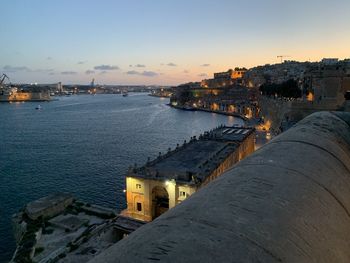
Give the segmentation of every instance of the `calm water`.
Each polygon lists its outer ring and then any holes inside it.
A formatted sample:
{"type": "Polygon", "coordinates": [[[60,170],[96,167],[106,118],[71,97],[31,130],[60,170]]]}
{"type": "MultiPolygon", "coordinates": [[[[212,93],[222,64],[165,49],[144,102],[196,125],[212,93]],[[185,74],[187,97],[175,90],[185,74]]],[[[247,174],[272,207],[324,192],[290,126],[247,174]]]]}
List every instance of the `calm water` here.
{"type": "Polygon", "coordinates": [[[140,165],[146,162],[148,156],[155,158],[160,151],[165,152],[168,147],[174,148],[177,144],[190,137],[221,124],[229,124],[242,123],[241,119],[202,112],[179,111],[166,106],[167,100],[148,96],[144,94],[132,94],[127,97],[116,95],[79,96],[63,97],[56,101],[42,104],[43,110],[34,110],[38,103],[29,102],[25,103],[0,104],[0,262],[7,262],[12,255],[15,245],[12,235],[11,216],[28,202],[56,191],[72,192],[77,197],[89,202],[119,209],[124,208],[125,199],[122,191],[124,187],[124,177],[128,166],[136,163],[140,165]]]}

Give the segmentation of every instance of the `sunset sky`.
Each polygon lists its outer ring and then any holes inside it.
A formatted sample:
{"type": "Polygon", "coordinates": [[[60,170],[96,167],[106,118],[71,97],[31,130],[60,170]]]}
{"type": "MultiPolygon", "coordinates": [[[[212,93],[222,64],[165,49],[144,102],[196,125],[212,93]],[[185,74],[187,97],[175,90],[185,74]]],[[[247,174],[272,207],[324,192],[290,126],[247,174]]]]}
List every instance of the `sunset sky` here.
{"type": "Polygon", "coordinates": [[[53,0],[49,1],[37,0],[2,0],[1,4],[0,43],[0,73],[6,73],[14,83],[24,82],[53,83],[57,82],[87,84],[94,78],[101,84],[149,84],[172,85],[211,77],[214,72],[221,71],[238,66],[250,67],[263,64],[280,62],[276,55],[290,55],[286,59],[305,61],[316,61],[326,57],[350,58],[350,0],[344,0],[195,0],[53,0]]]}

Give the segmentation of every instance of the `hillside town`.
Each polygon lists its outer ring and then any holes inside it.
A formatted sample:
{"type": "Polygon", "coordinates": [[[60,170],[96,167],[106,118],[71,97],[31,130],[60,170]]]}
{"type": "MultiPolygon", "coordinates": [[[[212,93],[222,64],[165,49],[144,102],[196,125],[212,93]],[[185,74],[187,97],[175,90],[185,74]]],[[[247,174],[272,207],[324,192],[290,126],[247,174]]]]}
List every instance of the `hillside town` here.
{"type": "Polygon", "coordinates": [[[173,93],[170,99],[171,106],[185,110],[200,110],[242,117],[251,124],[259,124],[262,129],[271,131],[277,134],[287,129],[300,120],[313,112],[327,110],[331,111],[340,110],[349,111],[350,73],[350,59],[340,60],[333,58],[325,58],[318,62],[301,62],[285,60],[281,63],[254,67],[250,69],[242,68],[229,69],[228,71],[215,73],[212,79],[205,79],[200,82],[194,82],[183,84],[173,88],[173,93]]]}

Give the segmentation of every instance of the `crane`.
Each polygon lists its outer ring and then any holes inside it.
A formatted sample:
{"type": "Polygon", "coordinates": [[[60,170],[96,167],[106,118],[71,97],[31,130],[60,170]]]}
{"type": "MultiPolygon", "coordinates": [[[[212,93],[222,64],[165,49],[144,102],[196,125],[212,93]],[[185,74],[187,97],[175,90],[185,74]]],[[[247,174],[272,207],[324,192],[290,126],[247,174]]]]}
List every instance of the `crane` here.
{"type": "Polygon", "coordinates": [[[286,57],[291,57],[288,55],[279,55],[276,57],[281,59],[281,64],[283,62],[283,58],[286,57]]]}
{"type": "Polygon", "coordinates": [[[3,73],[0,80],[0,87],[2,87],[3,82],[4,84],[5,79],[8,79],[9,81],[9,77],[5,74],[3,73]]]}

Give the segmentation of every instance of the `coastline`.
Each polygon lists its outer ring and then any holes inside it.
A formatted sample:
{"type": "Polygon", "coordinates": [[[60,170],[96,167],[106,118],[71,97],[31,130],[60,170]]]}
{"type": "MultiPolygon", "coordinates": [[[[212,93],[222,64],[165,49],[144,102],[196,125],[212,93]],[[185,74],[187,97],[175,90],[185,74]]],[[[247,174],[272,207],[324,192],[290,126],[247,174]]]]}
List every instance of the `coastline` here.
{"type": "Polygon", "coordinates": [[[249,119],[242,115],[237,113],[231,113],[223,111],[215,110],[206,109],[202,108],[197,108],[191,107],[189,106],[185,108],[185,107],[171,105],[170,103],[167,105],[176,109],[178,109],[188,111],[202,111],[211,113],[215,113],[228,116],[236,117],[240,118],[246,122],[250,120],[249,119]]]}
{"type": "Polygon", "coordinates": [[[264,145],[274,137],[278,134],[272,134],[270,131],[258,129],[257,127],[259,124],[258,120],[253,118],[254,119],[249,119],[244,116],[241,115],[236,113],[231,113],[206,109],[200,108],[194,108],[189,106],[185,108],[185,107],[176,106],[172,105],[169,103],[167,105],[176,109],[187,111],[202,111],[210,113],[216,113],[222,115],[230,116],[239,118],[243,120],[244,122],[244,126],[248,127],[252,127],[256,129],[256,133],[255,137],[256,141],[256,144],[255,151],[264,145]]]}

